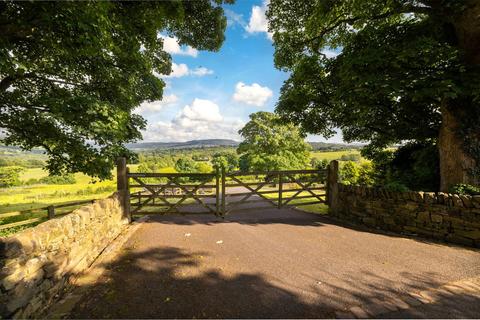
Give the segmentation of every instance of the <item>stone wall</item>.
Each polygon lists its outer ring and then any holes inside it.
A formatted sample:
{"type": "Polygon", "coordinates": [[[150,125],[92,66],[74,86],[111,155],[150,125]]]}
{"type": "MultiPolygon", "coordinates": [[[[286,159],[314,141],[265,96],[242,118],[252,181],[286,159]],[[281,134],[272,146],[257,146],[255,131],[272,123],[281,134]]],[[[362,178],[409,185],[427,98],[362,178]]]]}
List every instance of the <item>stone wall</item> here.
{"type": "Polygon", "coordinates": [[[400,233],[417,235],[480,248],[480,196],[469,196],[443,193],[417,192],[390,192],[384,189],[359,186],[350,186],[338,184],[335,197],[334,205],[331,209],[331,214],[341,219],[365,225],[369,227],[400,233]]]}
{"type": "Polygon", "coordinates": [[[111,197],[97,201],[93,204],[82,207],[65,216],[47,221],[35,227],[22,231],[7,238],[0,239],[0,255],[1,259],[0,284],[0,318],[25,318],[34,317],[40,314],[70,286],[74,284],[75,276],[87,269],[107,245],[117,237],[129,220],[124,214],[119,195],[114,193],[111,197]]]}

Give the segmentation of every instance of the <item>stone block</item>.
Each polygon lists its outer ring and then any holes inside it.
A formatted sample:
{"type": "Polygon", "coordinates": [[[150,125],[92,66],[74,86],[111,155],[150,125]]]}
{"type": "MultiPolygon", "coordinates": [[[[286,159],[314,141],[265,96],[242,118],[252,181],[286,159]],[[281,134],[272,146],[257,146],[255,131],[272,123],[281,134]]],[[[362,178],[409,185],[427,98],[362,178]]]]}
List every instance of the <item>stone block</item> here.
{"type": "Polygon", "coordinates": [[[435,223],[441,223],[443,222],[443,218],[442,215],[436,214],[431,214],[431,221],[435,223]]]}
{"type": "Polygon", "coordinates": [[[18,233],[13,236],[1,240],[2,242],[2,256],[8,258],[17,257],[23,254],[29,254],[33,252],[36,248],[37,244],[35,240],[34,234],[31,227],[31,229],[27,229],[18,233]]]}
{"type": "Polygon", "coordinates": [[[464,205],[463,206],[463,201],[461,199],[459,195],[455,194],[453,194],[452,196],[451,194],[451,198],[453,202],[453,205],[456,207],[463,207],[464,205]]]}
{"type": "Polygon", "coordinates": [[[467,238],[461,236],[455,233],[451,234],[448,234],[445,239],[450,242],[465,245],[470,246],[474,245],[474,240],[467,238]]]}
{"type": "Polygon", "coordinates": [[[24,270],[19,268],[16,272],[5,277],[1,280],[1,285],[3,289],[7,291],[12,289],[18,284],[22,283],[26,275],[24,270]]]}
{"type": "Polygon", "coordinates": [[[430,222],[430,216],[429,212],[425,211],[421,212],[420,211],[417,215],[416,220],[417,221],[421,223],[426,223],[430,222]]]}
{"type": "Polygon", "coordinates": [[[368,217],[364,217],[363,219],[362,217],[362,222],[366,225],[372,227],[376,226],[377,224],[376,220],[374,218],[368,217]]]}
{"type": "Polygon", "coordinates": [[[441,192],[438,192],[437,195],[437,203],[440,204],[445,204],[445,201],[446,197],[445,193],[441,192]]]}
{"type": "Polygon", "coordinates": [[[415,193],[416,195],[416,201],[419,202],[424,202],[424,192],[419,191],[415,193]]]}
{"type": "Polygon", "coordinates": [[[0,279],[1,279],[16,272],[20,267],[20,258],[8,259],[7,258],[2,260],[3,265],[0,270],[0,279]]]}
{"type": "Polygon", "coordinates": [[[459,195],[459,196],[463,203],[463,207],[468,208],[473,208],[474,206],[473,207],[472,197],[468,195],[459,195]]]}
{"type": "Polygon", "coordinates": [[[21,284],[16,286],[7,304],[7,310],[11,313],[15,312],[18,309],[27,305],[28,303],[34,296],[37,291],[37,287],[21,284]]]}
{"type": "Polygon", "coordinates": [[[390,216],[384,216],[383,218],[383,222],[388,225],[395,225],[396,223],[396,222],[394,218],[390,216]]]}
{"type": "Polygon", "coordinates": [[[480,195],[476,195],[472,196],[472,205],[476,208],[480,208],[480,195]]]}
{"type": "Polygon", "coordinates": [[[476,229],[478,230],[457,230],[456,229],[455,234],[461,237],[470,239],[475,240],[480,240],[480,229],[476,229]]]}
{"type": "Polygon", "coordinates": [[[431,192],[425,192],[424,195],[424,202],[428,204],[432,204],[437,203],[437,199],[435,193],[431,192]]]}

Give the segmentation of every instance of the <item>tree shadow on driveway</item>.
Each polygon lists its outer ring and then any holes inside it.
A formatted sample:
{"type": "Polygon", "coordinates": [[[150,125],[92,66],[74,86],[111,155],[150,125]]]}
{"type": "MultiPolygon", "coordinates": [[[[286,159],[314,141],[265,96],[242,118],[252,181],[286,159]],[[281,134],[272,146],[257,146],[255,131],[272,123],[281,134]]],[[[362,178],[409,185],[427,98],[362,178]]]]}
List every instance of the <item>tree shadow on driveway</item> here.
{"type": "Polygon", "coordinates": [[[106,267],[107,271],[99,282],[91,288],[69,316],[75,318],[245,318],[280,318],[284,317],[303,318],[332,318],[335,311],[326,304],[313,305],[301,301],[297,295],[269,283],[259,274],[240,273],[232,277],[222,276],[221,271],[212,269],[197,271],[206,252],[187,253],[176,247],[152,249],[140,252],[127,252],[113,264],[106,267]]]}
{"type": "MultiPolygon", "coordinates": [[[[409,292],[429,287],[434,288],[441,285],[428,276],[418,276],[407,272],[403,274],[408,285],[402,290],[398,290],[396,284],[391,282],[382,287],[377,284],[388,280],[366,271],[362,272],[362,281],[351,281],[352,288],[346,289],[326,281],[319,287],[309,289],[316,294],[313,300],[296,290],[287,289],[271,282],[262,274],[241,272],[228,276],[224,275],[221,270],[204,265],[203,261],[208,253],[200,251],[189,252],[173,247],[164,247],[145,250],[129,249],[111,264],[104,266],[107,270],[98,282],[87,290],[83,298],[70,313],[70,318],[330,318],[335,317],[335,310],[343,310],[340,306],[345,304],[343,300],[357,300],[359,306],[371,312],[371,305],[398,302],[409,292]]],[[[401,316],[437,318],[459,317],[468,318],[477,317],[480,313],[480,298],[478,293],[464,293],[445,296],[427,305],[408,306],[393,313],[372,314],[368,316],[391,317],[401,316]]]]}

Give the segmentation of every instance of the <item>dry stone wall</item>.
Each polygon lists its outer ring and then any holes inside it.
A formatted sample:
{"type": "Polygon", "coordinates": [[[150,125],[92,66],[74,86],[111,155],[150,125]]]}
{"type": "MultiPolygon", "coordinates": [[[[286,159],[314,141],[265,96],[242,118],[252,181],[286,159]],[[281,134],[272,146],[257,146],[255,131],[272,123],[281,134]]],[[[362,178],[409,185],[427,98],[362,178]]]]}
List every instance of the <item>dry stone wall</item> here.
{"type": "Polygon", "coordinates": [[[331,209],[331,214],[341,219],[365,225],[369,227],[400,233],[413,234],[421,236],[474,247],[480,247],[480,196],[472,196],[442,193],[420,192],[391,192],[381,188],[376,188],[338,184],[335,204],[331,209]]]}
{"type": "Polygon", "coordinates": [[[0,239],[0,256],[1,260],[0,283],[0,318],[26,318],[35,317],[42,313],[48,305],[55,300],[70,286],[74,284],[75,276],[87,269],[109,243],[117,237],[129,220],[125,215],[119,194],[113,194],[111,197],[97,201],[93,204],[82,207],[67,215],[60,218],[50,220],[32,228],[22,231],[7,238],[0,239]]]}

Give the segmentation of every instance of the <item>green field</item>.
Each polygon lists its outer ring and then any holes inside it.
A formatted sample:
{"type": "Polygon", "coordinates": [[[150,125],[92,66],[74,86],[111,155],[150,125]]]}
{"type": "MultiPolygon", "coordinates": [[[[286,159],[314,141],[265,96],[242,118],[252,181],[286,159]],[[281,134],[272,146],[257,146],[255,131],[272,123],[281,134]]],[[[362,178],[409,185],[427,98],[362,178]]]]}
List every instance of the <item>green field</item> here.
{"type": "MultiPolygon", "coordinates": [[[[75,174],[76,184],[56,185],[36,184],[0,189],[0,213],[12,211],[19,211],[28,210],[41,207],[52,204],[71,201],[105,197],[115,191],[116,184],[114,180],[99,181],[95,182],[89,177],[79,173],[75,174]]],[[[49,174],[39,168],[28,169],[22,174],[21,179],[26,181],[32,178],[38,179],[49,174]]]]}
{"type": "Polygon", "coordinates": [[[360,157],[360,150],[354,149],[350,149],[352,150],[332,151],[312,151],[311,154],[312,157],[317,159],[322,160],[324,159],[329,161],[336,160],[340,160],[342,156],[347,155],[359,155],[360,157]]]}

